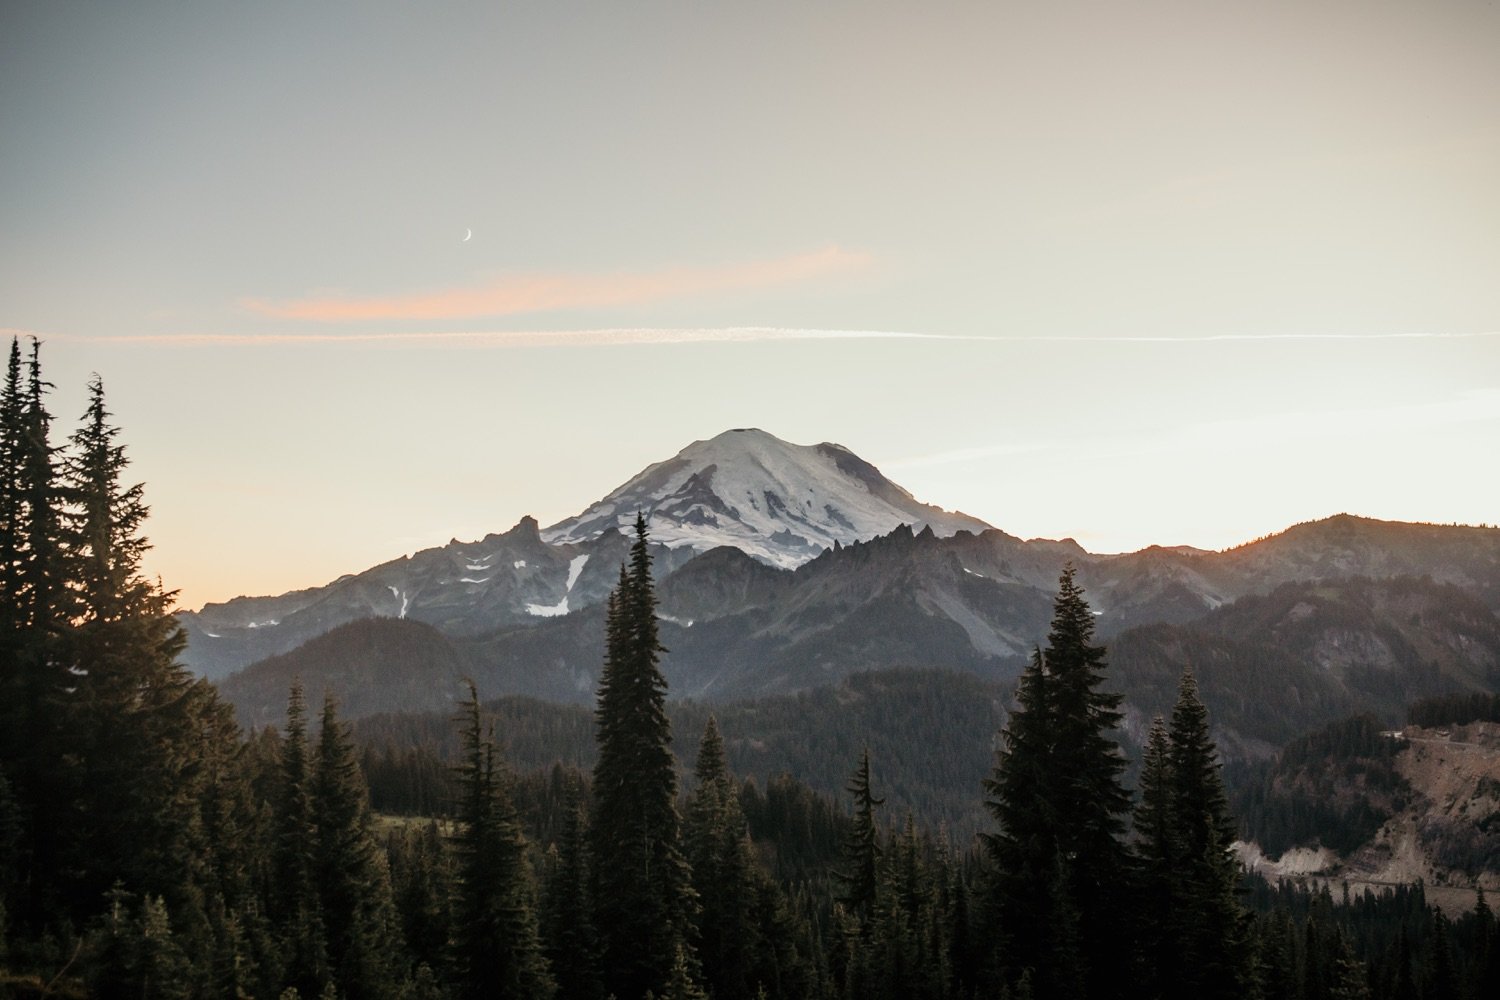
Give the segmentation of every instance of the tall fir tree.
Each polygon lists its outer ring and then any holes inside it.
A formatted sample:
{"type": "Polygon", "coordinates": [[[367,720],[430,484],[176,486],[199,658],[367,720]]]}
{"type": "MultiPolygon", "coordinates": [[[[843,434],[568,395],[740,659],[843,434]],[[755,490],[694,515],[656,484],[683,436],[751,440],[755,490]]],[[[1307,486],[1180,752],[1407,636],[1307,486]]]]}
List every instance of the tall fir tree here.
{"type": "Polygon", "coordinates": [[[715,1000],[753,1000],[755,988],[753,961],[759,945],[759,932],[752,909],[756,901],[756,875],[736,786],[729,773],[716,717],[710,715],[699,744],[695,770],[696,786],[688,804],[684,841],[699,909],[694,942],[704,973],[704,983],[715,1000]]]}
{"type": "Polygon", "coordinates": [[[1169,771],[1172,794],[1172,818],[1178,856],[1173,907],[1176,958],[1173,964],[1182,990],[1176,995],[1199,998],[1234,998],[1244,996],[1252,981],[1252,971],[1248,916],[1237,899],[1241,870],[1231,848],[1236,833],[1223,783],[1217,749],[1211,738],[1206,708],[1198,697],[1196,679],[1190,669],[1183,674],[1169,729],[1169,771]]]}
{"type": "Polygon", "coordinates": [[[595,925],[601,936],[601,965],[606,988],[621,1000],[640,1000],[648,991],[663,995],[681,953],[689,968],[697,965],[688,941],[694,908],[689,872],[679,841],[680,821],[676,806],[677,776],[665,703],[667,685],[659,664],[665,648],[660,644],[645,518],[638,514],[629,563],[608,606],[605,664],[600,681],[596,717],[598,757],[593,776],[595,803],[592,826],[595,925]]]}
{"type": "MultiPolygon", "coordinates": [[[[20,553],[24,528],[21,483],[22,457],[24,453],[24,428],[25,400],[21,378],[22,365],[19,338],[12,338],[4,386],[0,393],[0,642],[8,644],[0,648],[9,651],[9,642],[19,623],[20,601],[18,577],[20,553]]],[[[11,699],[0,699],[8,708],[12,703],[11,699]]]]}
{"type": "Polygon", "coordinates": [[[1168,733],[1161,716],[1154,718],[1145,744],[1140,783],[1140,800],[1134,816],[1135,847],[1139,866],[1137,885],[1140,933],[1138,947],[1140,951],[1143,995],[1157,997],[1178,995],[1177,944],[1174,928],[1182,852],[1177,827],[1168,733]]]}
{"type": "Polygon", "coordinates": [[[289,695],[285,733],[281,749],[280,781],[275,808],[274,878],[268,911],[280,937],[281,982],[307,996],[315,996],[330,982],[326,939],[317,886],[317,844],[312,762],[308,740],[305,703],[300,682],[293,685],[289,695]]]}
{"type": "Polygon", "coordinates": [[[373,836],[365,785],[346,726],[339,722],[332,693],[325,695],[313,782],[313,816],[318,895],[331,976],[342,996],[377,1000],[395,995],[395,986],[405,970],[398,968],[394,910],[386,858],[373,836]]]}
{"type": "Polygon", "coordinates": [[[13,341],[0,413],[4,443],[0,508],[7,519],[3,544],[5,558],[5,633],[0,639],[0,765],[5,767],[25,811],[20,856],[24,897],[14,919],[37,931],[48,914],[68,906],[57,885],[66,845],[54,835],[76,820],[73,808],[77,781],[65,758],[68,698],[73,679],[58,649],[68,617],[60,594],[65,580],[64,549],[60,519],[65,497],[58,471],[57,449],[50,442],[51,416],[44,401],[50,386],[41,375],[39,341],[33,340],[23,376],[18,341],[13,341]]]}
{"type": "Polygon", "coordinates": [[[986,805],[999,828],[983,837],[992,868],[989,876],[990,898],[985,920],[994,936],[992,960],[1008,989],[1024,976],[1045,992],[1068,996],[1062,985],[1072,981],[1077,934],[1076,916],[1070,908],[1057,906],[1061,890],[1054,882],[1060,859],[1056,835],[1059,808],[1053,798],[1053,733],[1050,676],[1039,648],[1018,680],[1014,707],[1003,730],[992,775],[985,781],[986,805]]]}
{"type": "Polygon", "coordinates": [[[556,991],[540,945],[525,844],[492,736],[483,729],[477,691],[470,681],[469,694],[459,717],[462,755],[457,770],[457,806],[455,818],[456,889],[453,919],[453,967],[458,995],[463,998],[524,997],[548,1000],[556,991]]]}
{"type": "Polygon", "coordinates": [[[69,625],[55,646],[74,681],[67,716],[71,754],[77,774],[79,823],[65,836],[79,871],[93,874],[78,881],[76,907],[91,909],[111,882],[121,879],[130,890],[162,897],[184,924],[184,905],[195,905],[204,875],[199,864],[210,850],[200,832],[204,756],[229,752],[239,735],[224,725],[228,713],[205,682],[197,681],[176,661],[187,640],[173,613],[173,596],[145,577],[140,563],[149,546],[142,530],[148,513],[142,485],[124,480],[129,464],[106,406],[102,383],[96,376],[89,382],[89,404],[62,463],[62,489],[69,502],[61,518],[69,625]],[[93,820],[109,817],[102,829],[93,820]]]}
{"type": "Polygon", "coordinates": [[[1070,564],[1061,575],[1047,647],[1023,674],[994,773],[987,784],[989,809],[1001,829],[987,841],[997,868],[994,900],[1004,938],[997,943],[1007,980],[1014,984],[1025,967],[1034,966],[1032,984],[1038,994],[1065,996],[1076,977],[1086,995],[1099,999],[1119,995],[1127,988],[1119,972],[1130,964],[1129,934],[1121,925],[1121,914],[1128,912],[1129,859],[1122,837],[1130,800],[1120,780],[1126,763],[1111,733],[1120,725],[1120,695],[1103,690],[1106,650],[1094,643],[1094,619],[1070,564]]]}
{"type": "Polygon", "coordinates": [[[859,764],[845,789],[853,796],[853,821],[842,849],[842,870],[837,874],[844,887],[838,900],[862,929],[874,913],[878,894],[881,859],[879,828],[875,818],[875,811],[885,800],[874,796],[871,781],[870,754],[868,748],[863,748],[859,764]]]}
{"type": "Polygon", "coordinates": [[[27,641],[21,589],[21,562],[26,532],[24,462],[26,451],[26,396],[22,376],[22,359],[19,338],[12,337],[4,387],[0,394],[0,788],[10,795],[10,814],[14,827],[8,860],[9,914],[13,920],[29,901],[18,898],[22,884],[23,855],[29,855],[31,825],[22,816],[22,806],[38,783],[31,770],[35,764],[27,745],[34,737],[31,666],[25,654],[27,641]]]}

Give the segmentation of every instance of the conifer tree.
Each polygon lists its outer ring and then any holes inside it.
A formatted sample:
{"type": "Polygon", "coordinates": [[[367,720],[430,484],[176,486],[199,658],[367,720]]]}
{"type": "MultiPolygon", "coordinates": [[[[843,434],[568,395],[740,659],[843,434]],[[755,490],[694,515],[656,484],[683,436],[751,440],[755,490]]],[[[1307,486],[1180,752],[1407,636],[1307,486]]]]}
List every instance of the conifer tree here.
{"type": "Polygon", "coordinates": [[[697,954],[704,971],[704,983],[716,1000],[750,1000],[754,995],[752,965],[760,934],[751,910],[756,900],[756,881],[737,789],[728,771],[716,718],[711,713],[699,745],[695,769],[697,785],[689,801],[684,838],[692,874],[692,886],[700,903],[695,941],[697,954]]]}
{"type": "Polygon", "coordinates": [[[332,693],[325,696],[313,783],[313,817],[318,894],[330,971],[342,995],[373,1000],[392,995],[398,975],[393,905],[387,863],[373,837],[365,786],[346,727],[338,721],[332,693]]]}
{"type": "Polygon", "coordinates": [[[909,812],[900,834],[893,838],[882,868],[876,911],[871,934],[874,996],[898,1000],[941,1000],[948,981],[947,948],[942,935],[936,887],[944,878],[934,876],[923,840],[917,833],[914,817],[909,812]]]}
{"type": "MultiPolygon", "coordinates": [[[[252,746],[241,743],[240,732],[227,705],[218,702],[204,715],[195,785],[198,789],[198,808],[205,862],[201,888],[212,944],[207,973],[216,996],[266,995],[279,988],[277,943],[265,911],[264,887],[270,882],[271,819],[266,800],[256,796],[252,782],[252,746]]],[[[267,728],[267,734],[275,738],[275,729],[267,728]]]]}
{"type": "Polygon", "coordinates": [[[25,453],[25,399],[21,379],[21,358],[19,338],[12,338],[4,387],[0,392],[0,768],[8,768],[14,773],[19,772],[29,723],[26,712],[28,693],[22,660],[23,624],[20,563],[25,530],[22,464],[25,453]]]}
{"type": "Polygon", "coordinates": [[[1472,976],[1471,994],[1475,997],[1491,997],[1500,995],[1500,926],[1488,904],[1484,891],[1481,886],[1477,892],[1474,920],[1474,964],[1472,976]]]}
{"type": "Polygon", "coordinates": [[[843,870],[837,874],[845,887],[839,901],[862,927],[874,913],[878,892],[881,850],[879,840],[879,831],[874,812],[885,800],[872,795],[869,749],[862,750],[860,762],[846,789],[854,798],[853,824],[843,847],[843,870]]]}
{"type": "Polygon", "coordinates": [[[1121,914],[1127,913],[1128,857],[1121,838],[1130,800],[1119,780],[1126,762],[1110,733],[1120,725],[1119,695],[1102,690],[1105,648],[1095,645],[1093,616],[1069,565],[1062,573],[1046,650],[1036,655],[1018,683],[1017,708],[1008,722],[994,772],[986,785],[989,808],[1000,829],[986,841],[995,867],[994,902],[1004,940],[997,942],[1007,981],[1014,985],[1024,969],[1033,966],[1032,987],[1039,995],[1069,995],[1075,976],[1089,997],[1113,997],[1126,988],[1118,972],[1130,964],[1129,933],[1122,933],[1121,914]]]}
{"type": "Polygon", "coordinates": [[[1197,696],[1196,682],[1190,669],[1184,672],[1169,731],[1156,719],[1147,740],[1141,780],[1141,801],[1135,814],[1136,850],[1140,866],[1137,890],[1141,904],[1141,947],[1146,976],[1153,992],[1166,998],[1242,997],[1255,981],[1249,921],[1238,901],[1239,866],[1229,847],[1234,833],[1215,747],[1209,733],[1206,709],[1197,696]]]}
{"type": "Polygon", "coordinates": [[[108,904],[102,926],[95,936],[95,955],[89,975],[90,995],[105,1000],[125,1000],[132,997],[159,997],[163,1000],[183,1000],[192,995],[192,978],[189,960],[173,936],[166,907],[160,897],[145,896],[136,914],[132,915],[129,906],[130,894],[118,885],[108,893],[108,904]]]}
{"type": "Polygon", "coordinates": [[[422,827],[407,827],[393,835],[388,848],[391,858],[391,879],[403,937],[407,951],[418,971],[425,966],[430,977],[445,967],[451,925],[450,912],[451,881],[447,853],[444,849],[437,821],[432,821],[422,827]]]}
{"type": "Polygon", "coordinates": [[[204,755],[228,753],[239,737],[208,684],[196,680],[176,662],[187,641],[172,611],[172,597],[146,578],[140,563],[149,546],[142,530],[148,513],[141,484],[126,485],[127,458],[105,404],[102,384],[96,375],[89,383],[89,405],[62,464],[62,491],[70,502],[61,514],[66,599],[71,625],[59,635],[56,648],[74,680],[67,715],[71,759],[75,761],[80,813],[86,817],[110,817],[107,830],[84,823],[73,827],[66,839],[78,870],[93,873],[79,880],[77,907],[91,908],[105,887],[118,878],[132,890],[162,896],[182,921],[182,907],[197,898],[202,873],[186,862],[209,852],[199,830],[204,755]]]}
{"type": "Polygon", "coordinates": [[[15,459],[18,478],[18,554],[16,570],[16,598],[23,629],[27,631],[34,647],[33,655],[45,658],[54,652],[45,646],[57,636],[67,612],[62,593],[65,576],[61,519],[63,491],[57,465],[57,449],[50,442],[51,417],[43,399],[52,387],[41,375],[39,341],[32,341],[20,417],[19,453],[15,459]]]}
{"type": "MultiPolygon", "coordinates": [[[[692,970],[692,964],[683,945],[679,943],[676,947],[661,1000],[708,1000],[708,995],[696,983],[692,970]]],[[[646,997],[654,997],[654,992],[648,990],[646,997]]]]}
{"type": "MultiPolygon", "coordinates": [[[[19,338],[12,338],[4,386],[0,393],[0,642],[8,643],[19,623],[20,600],[18,574],[22,537],[24,532],[21,470],[24,451],[24,398],[21,380],[21,358],[19,338]]],[[[7,699],[0,699],[7,705],[12,704],[7,699]]]]}
{"type": "Polygon", "coordinates": [[[550,857],[541,917],[544,949],[557,981],[559,996],[571,1000],[596,1000],[604,995],[599,971],[598,942],[588,896],[589,874],[587,834],[582,797],[581,776],[572,771],[566,778],[563,826],[554,852],[550,857]]]}
{"type": "Polygon", "coordinates": [[[1061,874],[1068,868],[1058,839],[1061,816],[1056,784],[1064,779],[1057,764],[1054,690],[1056,683],[1039,648],[1017,682],[1016,705],[1002,734],[994,771],[986,782],[987,806],[999,829],[984,839],[992,863],[990,919],[998,923],[997,953],[1004,985],[1019,990],[1022,979],[1039,994],[1066,997],[1078,995],[1078,917],[1061,874]]]}
{"type": "Polygon", "coordinates": [[[285,735],[281,750],[281,775],[275,812],[274,879],[269,904],[270,915],[281,939],[282,983],[310,997],[318,994],[329,980],[326,940],[316,881],[318,858],[314,808],[313,777],[306,727],[306,710],[300,683],[295,683],[289,694],[285,735]]]}
{"type": "Polygon", "coordinates": [[[1216,749],[1210,735],[1206,709],[1198,697],[1196,682],[1190,669],[1184,672],[1169,731],[1173,834],[1178,852],[1173,903],[1176,957],[1173,965],[1179,975],[1184,997],[1242,997],[1251,981],[1247,917],[1236,896],[1241,870],[1230,848],[1234,835],[1216,749]]]}
{"type": "Polygon", "coordinates": [[[523,839],[492,737],[482,727],[477,691],[470,681],[469,696],[459,717],[462,754],[457,770],[456,895],[455,899],[453,965],[459,996],[476,1000],[498,996],[549,999],[556,989],[541,951],[523,839]]]}
{"type": "MultiPolygon", "coordinates": [[[[948,869],[943,914],[948,953],[948,967],[950,971],[950,995],[960,997],[971,995],[978,981],[979,963],[975,944],[971,903],[971,890],[962,865],[950,857],[947,865],[948,869]]],[[[945,851],[948,845],[944,839],[945,851]]]]}
{"type": "Polygon", "coordinates": [[[1452,945],[1449,920],[1440,912],[1434,909],[1431,923],[1432,931],[1429,943],[1429,957],[1427,963],[1427,977],[1423,992],[1426,997],[1460,997],[1459,975],[1456,965],[1452,945]]]}
{"type": "Polygon", "coordinates": [[[33,339],[24,377],[18,341],[13,340],[0,409],[0,516],[5,518],[0,536],[0,580],[6,588],[0,603],[4,634],[0,636],[0,766],[5,767],[26,816],[19,853],[24,897],[12,918],[37,931],[46,914],[59,906],[57,880],[63,844],[54,836],[76,819],[69,813],[77,777],[65,766],[63,749],[67,695],[72,679],[57,648],[66,618],[58,595],[64,579],[60,517],[63,496],[44,398],[50,386],[41,376],[38,342],[33,339]]]}
{"type": "Polygon", "coordinates": [[[1162,717],[1154,719],[1146,741],[1140,781],[1140,801],[1135,814],[1135,845],[1140,867],[1137,888],[1141,918],[1140,946],[1145,995],[1163,997],[1176,995],[1178,977],[1175,909],[1182,852],[1178,838],[1168,735],[1162,717]]]}
{"type": "Polygon", "coordinates": [[[686,947],[693,911],[690,877],[679,843],[680,825],[676,804],[677,779],[665,706],[666,682],[658,665],[664,649],[659,640],[645,519],[638,514],[629,563],[611,600],[606,626],[606,660],[600,682],[596,718],[598,756],[593,777],[595,804],[592,827],[594,870],[595,925],[601,937],[601,965],[606,988],[622,1000],[638,1000],[648,992],[663,993],[681,949],[690,967],[696,962],[686,947]]]}

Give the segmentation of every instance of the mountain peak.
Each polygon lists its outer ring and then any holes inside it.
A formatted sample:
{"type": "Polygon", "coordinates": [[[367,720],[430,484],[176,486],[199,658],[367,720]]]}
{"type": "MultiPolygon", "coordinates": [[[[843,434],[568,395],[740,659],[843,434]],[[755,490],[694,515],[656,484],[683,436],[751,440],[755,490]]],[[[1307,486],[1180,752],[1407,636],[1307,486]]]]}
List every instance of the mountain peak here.
{"type": "Polygon", "coordinates": [[[827,442],[816,445],[796,445],[758,428],[738,428],[690,444],[672,458],[652,465],[580,514],[544,530],[542,538],[553,543],[585,541],[633,519],[638,511],[647,513],[653,539],[672,548],[686,546],[701,551],[728,544],[772,565],[793,568],[838,543],[845,544],[882,535],[903,524],[930,527],[937,535],[984,531],[990,526],[970,516],[922,503],[844,446],[827,442]]]}

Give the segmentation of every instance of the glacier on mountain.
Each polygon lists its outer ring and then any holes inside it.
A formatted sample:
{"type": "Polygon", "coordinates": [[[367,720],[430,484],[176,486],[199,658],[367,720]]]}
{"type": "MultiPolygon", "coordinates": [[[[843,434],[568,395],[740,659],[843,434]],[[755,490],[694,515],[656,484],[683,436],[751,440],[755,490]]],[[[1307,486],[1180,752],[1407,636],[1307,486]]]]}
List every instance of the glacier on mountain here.
{"type": "Polygon", "coordinates": [[[775,567],[796,568],[831,547],[880,536],[904,523],[945,537],[965,530],[977,533],[990,526],[976,518],[920,502],[847,449],[837,444],[795,445],[757,429],[737,429],[687,446],[672,459],[654,464],[575,517],[544,529],[542,539],[554,544],[590,541],[612,528],[628,533],[638,512],[647,514],[652,539],[671,548],[688,547],[699,552],[727,544],[775,567]]]}

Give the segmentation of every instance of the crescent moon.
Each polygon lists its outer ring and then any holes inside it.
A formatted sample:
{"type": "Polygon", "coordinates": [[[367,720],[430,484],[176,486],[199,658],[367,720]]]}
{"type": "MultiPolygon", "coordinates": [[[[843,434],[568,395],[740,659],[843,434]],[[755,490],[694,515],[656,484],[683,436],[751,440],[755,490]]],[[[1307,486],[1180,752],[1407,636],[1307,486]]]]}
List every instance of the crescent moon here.
{"type": "Polygon", "coordinates": [[[466,235],[462,241],[463,242],[467,242],[471,239],[472,235],[472,229],[466,229],[466,235]]]}

